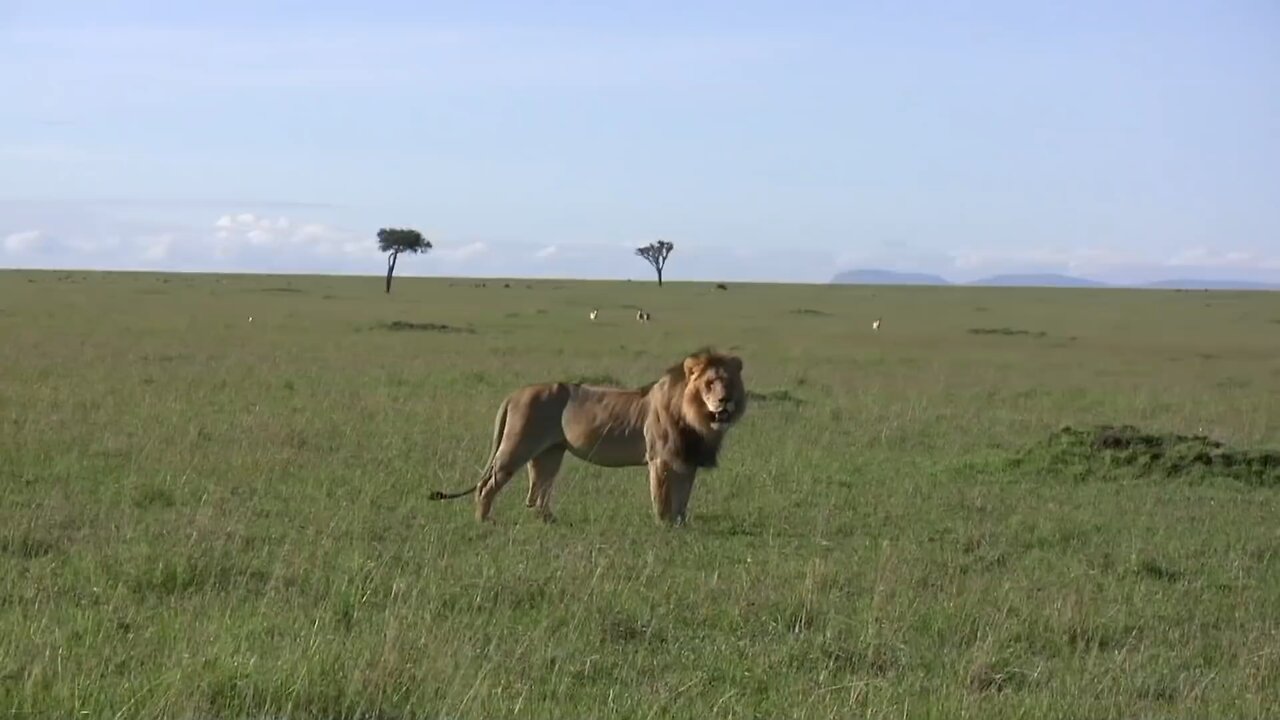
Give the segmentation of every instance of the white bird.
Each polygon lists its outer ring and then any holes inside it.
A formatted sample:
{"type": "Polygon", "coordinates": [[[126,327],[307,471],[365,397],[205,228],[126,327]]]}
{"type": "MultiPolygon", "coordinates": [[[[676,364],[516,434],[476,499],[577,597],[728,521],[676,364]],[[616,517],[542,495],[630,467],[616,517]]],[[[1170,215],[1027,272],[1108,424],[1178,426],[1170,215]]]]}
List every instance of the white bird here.
{"type": "Polygon", "coordinates": [[[879,328],[881,323],[881,319],[877,318],[872,324],[873,330],[877,332],[879,328]]]}
{"type": "Polygon", "coordinates": [[[251,323],[253,322],[253,317],[251,316],[248,317],[248,322],[251,323]]]}
{"type": "Polygon", "coordinates": [[[593,309],[590,313],[590,319],[593,321],[597,319],[598,313],[598,309],[593,309]]]}
{"type": "Polygon", "coordinates": [[[650,318],[650,314],[642,310],[638,310],[637,315],[637,321],[642,322],[648,322],[650,318]]]}

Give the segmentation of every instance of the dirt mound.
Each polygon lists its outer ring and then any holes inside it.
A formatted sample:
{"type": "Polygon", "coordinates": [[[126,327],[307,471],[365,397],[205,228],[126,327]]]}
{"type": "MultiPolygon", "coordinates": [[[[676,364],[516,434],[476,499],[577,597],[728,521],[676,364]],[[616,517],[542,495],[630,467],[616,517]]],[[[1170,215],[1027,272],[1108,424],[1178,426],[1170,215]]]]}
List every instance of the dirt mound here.
{"type": "Polygon", "coordinates": [[[473,334],[475,331],[469,328],[459,327],[436,323],[426,323],[402,321],[397,320],[375,326],[376,328],[394,331],[418,331],[473,334]]]}
{"type": "Polygon", "coordinates": [[[1015,336],[1022,335],[1040,338],[1044,337],[1048,334],[1043,331],[1034,331],[1004,327],[999,328],[970,328],[967,332],[971,334],[980,335],[992,335],[1015,336]]]}
{"type": "Polygon", "coordinates": [[[1083,479],[1101,477],[1227,477],[1252,486],[1280,487],[1280,450],[1234,448],[1206,436],[1145,432],[1131,425],[1101,425],[1087,428],[1063,427],[1049,437],[1043,452],[1032,452],[1031,457],[1039,456],[1055,467],[1064,469],[1075,468],[1083,479]]]}

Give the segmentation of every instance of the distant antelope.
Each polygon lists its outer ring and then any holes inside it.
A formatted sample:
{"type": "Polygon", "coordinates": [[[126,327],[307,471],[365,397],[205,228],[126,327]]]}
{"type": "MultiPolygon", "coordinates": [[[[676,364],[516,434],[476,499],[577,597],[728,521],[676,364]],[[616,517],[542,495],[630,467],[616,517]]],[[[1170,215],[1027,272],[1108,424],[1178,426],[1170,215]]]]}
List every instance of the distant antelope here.
{"type": "Polygon", "coordinates": [[[643,310],[638,310],[636,317],[637,321],[644,323],[650,321],[651,317],[649,313],[643,310]]]}
{"type": "Polygon", "coordinates": [[[881,323],[881,319],[877,318],[872,324],[873,330],[877,332],[879,328],[881,323]]]}
{"type": "Polygon", "coordinates": [[[598,309],[593,309],[590,313],[589,317],[593,321],[597,320],[598,313],[598,309]]]}

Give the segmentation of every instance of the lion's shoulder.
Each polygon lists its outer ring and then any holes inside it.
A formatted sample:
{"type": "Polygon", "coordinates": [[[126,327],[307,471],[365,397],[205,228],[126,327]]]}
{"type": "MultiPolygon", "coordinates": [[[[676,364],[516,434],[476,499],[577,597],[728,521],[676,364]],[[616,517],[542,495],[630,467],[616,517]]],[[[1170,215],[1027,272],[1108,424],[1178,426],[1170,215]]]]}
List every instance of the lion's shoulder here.
{"type": "Polygon", "coordinates": [[[675,364],[664,371],[658,378],[643,385],[635,390],[642,396],[660,399],[678,397],[684,390],[686,382],[683,364],[675,364]]]}

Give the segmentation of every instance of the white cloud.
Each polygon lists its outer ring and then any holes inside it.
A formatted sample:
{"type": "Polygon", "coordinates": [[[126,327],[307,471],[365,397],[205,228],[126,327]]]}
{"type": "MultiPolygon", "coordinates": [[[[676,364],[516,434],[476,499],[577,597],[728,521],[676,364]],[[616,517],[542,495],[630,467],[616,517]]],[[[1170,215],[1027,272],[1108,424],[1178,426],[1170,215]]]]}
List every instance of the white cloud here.
{"type": "Polygon", "coordinates": [[[1152,264],[1152,259],[1126,250],[1094,247],[1029,247],[1017,249],[997,248],[966,249],[952,254],[952,268],[962,272],[985,274],[1014,272],[1019,273],[1042,273],[1046,272],[1074,274],[1106,273],[1117,270],[1152,264]]]}
{"type": "Polygon", "coordinates": [[[260,217],[252,213],[241,213],[236,215],[223,215],[214,222],[214,226],[217,230],[217,237],[234,242],[246,241],[252,244],[266,246],[299,244],[314,237],[318,226],[312,225],[304,226],[308,233],[290,232],[294,225],[289,218],[282,216],[274,218],[260,217]]]}
{"type": "MultiPolygon", "coordinates": [[[[56,231],[24,230],[4,235],[6,216],[0,212],[0,254],[10,266],[156,270],[171,270],[344,272],[366,266],[375,267],[380,256],[372,236],[324,223],[300,222],[287,216],[264,216],[251,213],[226,213],[217,216],[207,225],[186,226],[176,223],[142,223],[127,219],[89,214],[68,223],[66,214],[50,215],[49,219],[56,231]]],[[[472,255],[476,250],[465,245],[455,253],[462,260],[472,255]]]]}
{"type": "Polygon", "coordinates": [[[13,233],[5,237],[3,245],[7,252],[18,253],[23,253],[33,251],[39,248],[47,239],[43,233],[37,230],[27,230],[13,233]]]}
{"type": "Polygon", "coordinates": [[[316,222],[298,222],[286,216],[264,217],[251,213],[224,214],[213,222],[216,254],[223,258],[246,252],[269,251],[296,253],[312,253],[322,256],[366,256],[376,253],[376,246],[373,240],[351,231],[316,222]]]}
{"type": "Polygon", "coordinates": [[[317,223],[308,223],[297,228],[294,236],[302,241],[311,242],[313,241],[325,243],[336,240],[342,240],[347,238],[350,234],[323,224],[317,223]]]}
{"type": "Polygon", "coordinates": [[[1268,257],[1255,251],[1232,250],[1220,251],[1202,247],[1198,247],[1181,251],[1172,256],[1166,264],[1172,266],[1190,266],[1206,268],[1241,269],[1280,269],[1280,257],[1268,257]]]}
{"type": "Polygon", "coordinates": [[[440,258],[448,261],[459,262],[466,261],[483,255],[489,253],[489,248],[484,242],[476,241],[457,247],[434,248],[432,253],[440,258]]]}
{"type": "Polygon", "coordinates": [[[139,237],[136,245],[140,248],[140,257],[146,261],[161,261],[168,257],[176,239],[174,235],[169,233],[139,237]]]}
{"type": "Polygon", "coordinates": [[[551,245],[540,249],[534,253],[534,257],[540,259],[545,259],[550,258],[558,253],[558,247],[555,245],[551,245]]]}

